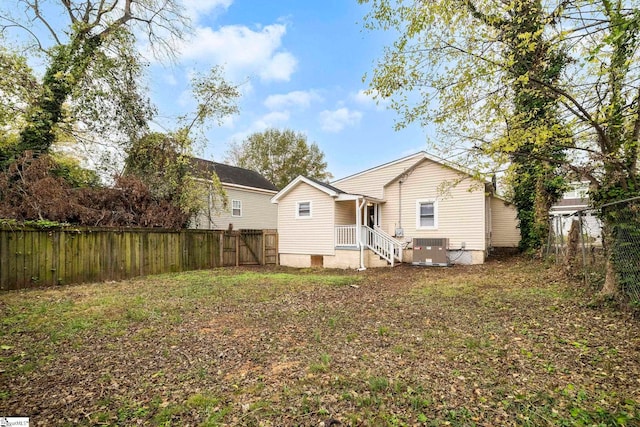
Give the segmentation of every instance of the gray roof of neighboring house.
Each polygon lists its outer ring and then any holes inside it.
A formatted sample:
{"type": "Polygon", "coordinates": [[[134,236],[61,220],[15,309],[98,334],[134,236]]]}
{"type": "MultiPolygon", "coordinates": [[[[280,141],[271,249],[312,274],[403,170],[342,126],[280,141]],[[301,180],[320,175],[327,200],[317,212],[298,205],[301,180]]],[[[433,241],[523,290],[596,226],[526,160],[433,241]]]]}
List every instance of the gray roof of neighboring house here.
{"type": "Polygon", "coordinates": [[[576,206],[581,206],[588,207],[589,205],[589,199],[587,198],[572,198],[568,199],[561,199],[553,205],[553,207],[576,206]]]}
{"type": "Polygon", "coordinates": [[[239,167],[233,166],[198,158],[193,158],[194,162],[199,169],[211,172],[215,172],[222,183],[238,185],[273,191],[278,191],[274,184],[272,183],[259,173],[255,171],[239,167]]]}

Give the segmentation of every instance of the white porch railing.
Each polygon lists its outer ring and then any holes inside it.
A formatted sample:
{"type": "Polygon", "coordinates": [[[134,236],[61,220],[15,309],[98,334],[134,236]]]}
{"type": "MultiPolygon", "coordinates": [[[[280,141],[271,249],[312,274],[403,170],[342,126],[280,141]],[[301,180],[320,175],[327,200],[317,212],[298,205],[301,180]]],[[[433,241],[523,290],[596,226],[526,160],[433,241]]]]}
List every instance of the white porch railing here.
{"type": "Polygon", "coordinates": [[[402,261],[402,248],[401,243],[385,233],[371,228],[367,226],[362,226],[361,231],[362,243],[391,264],[391,266],[394,266],[395,260],[402,261]]]}
{"type": "Polygon", "coordinates": [[[378,226],[374,226],[375,231],[376,231],[384,236],[385,236],[389,239],[396,241],[396,239],[392,236],[385,232],[382,228],[378,226]]]}
{"type": "Polygon", "coordinates": [[[335,247],[357,247],[357,240],[356,225],[341,225],[335,227],[335,247]]]}
{"type": "MultiPolygon", "coordinates": [[[[360,237],[362,245],[368,248],[386,260],[393,266],[395,262],[402,260],[402,244],[379,228],[373,229],[367,226],[361,226],[361,230],[360,237]]],[[[357,236],[357,225],[341,225],[335,227],[335,247],[358,247],[357,236]]]]}

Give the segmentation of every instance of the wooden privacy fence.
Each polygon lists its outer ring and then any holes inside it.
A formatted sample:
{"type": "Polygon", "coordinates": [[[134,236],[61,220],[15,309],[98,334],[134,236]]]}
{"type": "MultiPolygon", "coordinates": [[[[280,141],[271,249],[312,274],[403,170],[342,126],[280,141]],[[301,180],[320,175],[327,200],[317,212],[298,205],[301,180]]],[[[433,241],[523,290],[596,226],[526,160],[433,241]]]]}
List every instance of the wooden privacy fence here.
{"type": "Polygon", "coordinates": [[[271,264],[277,264],[277,232],[270,230],[242,230],[236,231],[198,230],[128,229],[96,228],[66,228],[47,230],[3,226],[0,230],[0,290],[20,289],[37,286],[124,279],[136,276],[229,266],[271,264]]]}

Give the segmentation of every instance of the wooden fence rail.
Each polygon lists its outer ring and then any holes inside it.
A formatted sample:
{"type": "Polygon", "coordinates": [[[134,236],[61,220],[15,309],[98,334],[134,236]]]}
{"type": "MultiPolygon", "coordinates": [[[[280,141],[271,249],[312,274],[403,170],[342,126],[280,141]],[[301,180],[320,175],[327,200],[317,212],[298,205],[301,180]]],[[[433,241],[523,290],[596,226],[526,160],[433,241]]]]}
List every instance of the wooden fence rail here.
{"type": "Polygon", "coordinates": [[[0,230],[0,290],[11,290],[39,286],[123,279],[143,275],[252,264],[277,264],[277,232],[268,230],[241,230],[232,232],[212,230],[115,229],[109,228],[65,228],[49,230],[2,226],[0,230]]]}

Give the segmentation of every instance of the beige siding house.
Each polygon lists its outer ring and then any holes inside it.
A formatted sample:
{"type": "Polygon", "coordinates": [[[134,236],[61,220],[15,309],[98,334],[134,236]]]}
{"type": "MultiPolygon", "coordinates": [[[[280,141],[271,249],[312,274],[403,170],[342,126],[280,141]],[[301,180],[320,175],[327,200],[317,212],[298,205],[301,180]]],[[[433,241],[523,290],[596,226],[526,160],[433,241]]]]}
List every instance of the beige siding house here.
{"type": "Polygon", "coordinates": [[[461,168],[423,152],[420,152],[336,181],[330,185],[300,176],[273,197],[272,202],[278,206],[278,220],[280,264],[301,267],[320,265],[327,267],[354,268],[394,265],[400,262],[436,263],[429,258],[414,260],[413,251],[414,242],[420,245],[417,250],[430,249],[431,245],[446,244],[446,263],[476,264],[483,263],[491,250],[500,247],[516,248],[519,242],[516,214],[514,207],[495,195],[491,183],[482,181],[461,168]]]}
{"type": "Polygon", "coordinates": [[[493,197],[490,201],[491,241],[491,246],[500,248],[509,247],[517,247],[520,241],[520,235],[518,227],[518,221],[516,212],[512,205],[498,198],[493,197]]]}
{"type": "MultiPolygon", "coordinates": [[[[336,223],[334,201],[326,193],[312,185],[303,185],[294,187],[287,198],[277,205],[278,213],[278,228],[281,226],[286,227],[289,232],[284,236],[279,238],[279,253],[298,254],[303,253],[319,255],[333,255],[335,248],[333,239],[327,239],[325,235],[327,230],[333,230],[336,223]]],[[[355,215],[350,220],[355,220],[355,215]]]]}
{"type": "Polygon", "coordinates": [[[208,212],[201,212],[193,221],[192,227],[202,229],[277,229],[277,206],[271,203],[271,198],[277,193],[277,189],[271,182],[255,171],[200,159],[194,159],[199,168],[208,173],[216,173],[228,197],[228,205],[222,209],[215,209],[210,200],[208,212]]]}

